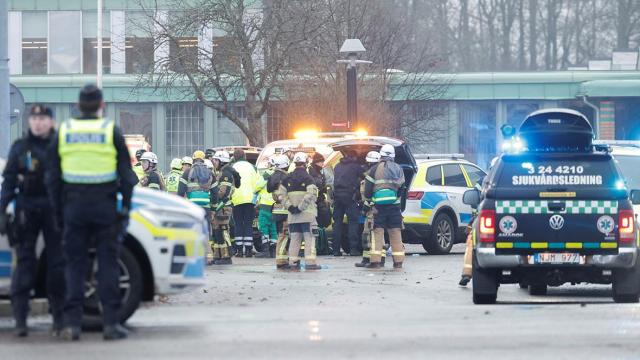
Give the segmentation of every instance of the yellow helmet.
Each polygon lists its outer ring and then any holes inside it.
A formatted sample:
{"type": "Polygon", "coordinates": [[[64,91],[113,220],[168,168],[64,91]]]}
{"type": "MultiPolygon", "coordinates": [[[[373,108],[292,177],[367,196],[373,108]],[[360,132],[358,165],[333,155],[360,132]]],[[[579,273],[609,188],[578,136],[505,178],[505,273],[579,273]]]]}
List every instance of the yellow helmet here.
{"type": "Polygon", "coordinates": [[[192,157],[194,160],[197,159],[204,160],[205,158],[205,153],[203,151],[199,150],[198,150],[193,153],[192,157]]]}

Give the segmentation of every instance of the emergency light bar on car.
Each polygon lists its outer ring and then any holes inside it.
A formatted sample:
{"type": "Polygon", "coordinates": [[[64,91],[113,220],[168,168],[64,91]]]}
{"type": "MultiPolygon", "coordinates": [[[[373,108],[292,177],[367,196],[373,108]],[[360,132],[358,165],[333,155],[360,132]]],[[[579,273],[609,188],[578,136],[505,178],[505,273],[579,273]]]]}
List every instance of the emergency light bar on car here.
{"type": "Polygon", "coordinates": [[[601,145],[616,146],[631,147],[640,148],[640,141],[628,140],[594,140],[593,143],[595,145],[601,145]]]}
{"type": "Polygon", "coordinates": [[[417,159],[460,159],[464,158],[464,154],[458,153],[454,153],[450,154],[414,154],[414,158],[417,159]]]}

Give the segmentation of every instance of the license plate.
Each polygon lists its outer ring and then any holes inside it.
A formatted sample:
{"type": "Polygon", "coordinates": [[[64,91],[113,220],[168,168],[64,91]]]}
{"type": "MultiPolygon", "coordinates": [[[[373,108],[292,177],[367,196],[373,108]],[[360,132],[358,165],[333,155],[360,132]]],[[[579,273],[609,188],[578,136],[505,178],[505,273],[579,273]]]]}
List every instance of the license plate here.
{"type": "Polygon", "coordinates": [[[539,253],[529,257],[529,264],[585,264],[585,256],[577,253],[539,253]]]}

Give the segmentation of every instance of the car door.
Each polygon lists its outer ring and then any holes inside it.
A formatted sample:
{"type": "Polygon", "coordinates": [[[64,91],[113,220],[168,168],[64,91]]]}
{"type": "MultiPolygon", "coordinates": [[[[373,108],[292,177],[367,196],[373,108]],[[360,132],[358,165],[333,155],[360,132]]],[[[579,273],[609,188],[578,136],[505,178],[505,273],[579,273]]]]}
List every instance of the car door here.
{"type": "Polygon", "coordinates": [[[459,226],[465,226],[471,219],[471,208],[467,205],[463,204],[462,199],[464,193],[470,186],[468,179],[459,163],[446,163],[442,165],[443,181],[443,190],[447,195],[450,204],[457,216],[457,221],[459,226]]]}

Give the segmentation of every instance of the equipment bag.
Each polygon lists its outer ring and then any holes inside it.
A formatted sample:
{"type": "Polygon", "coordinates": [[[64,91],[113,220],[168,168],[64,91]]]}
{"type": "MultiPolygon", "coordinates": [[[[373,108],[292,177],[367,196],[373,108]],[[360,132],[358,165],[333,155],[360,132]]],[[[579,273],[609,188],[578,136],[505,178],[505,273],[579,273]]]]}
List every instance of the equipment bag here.
{"type": "Polygon", "coordinates": [[[396,190],[388,189],[381,189],[374,192],[372,199],[373,203],[379,205],[387,205],[394,204],[398,203],[398,195],[396,190]]]}

